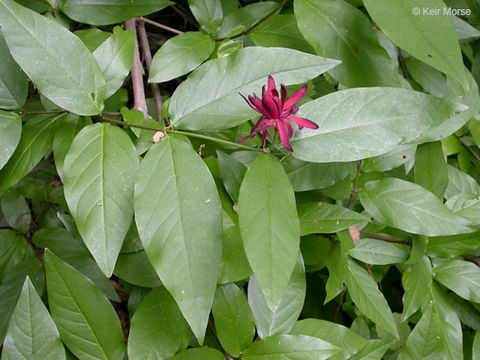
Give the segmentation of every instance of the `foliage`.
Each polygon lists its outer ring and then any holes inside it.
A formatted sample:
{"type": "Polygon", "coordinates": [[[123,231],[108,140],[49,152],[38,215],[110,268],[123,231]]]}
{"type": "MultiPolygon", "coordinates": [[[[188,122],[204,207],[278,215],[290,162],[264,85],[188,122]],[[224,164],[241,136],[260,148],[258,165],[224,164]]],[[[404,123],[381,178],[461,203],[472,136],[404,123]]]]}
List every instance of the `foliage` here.
{"type": "Polygon", "coordinates": [[[18,359],[297,360],[355,360],[480,359],[480,98],[480,7],[475,0],[272,0],[100,0],[0,0],[0,338],[2,360],[18,359]]]}

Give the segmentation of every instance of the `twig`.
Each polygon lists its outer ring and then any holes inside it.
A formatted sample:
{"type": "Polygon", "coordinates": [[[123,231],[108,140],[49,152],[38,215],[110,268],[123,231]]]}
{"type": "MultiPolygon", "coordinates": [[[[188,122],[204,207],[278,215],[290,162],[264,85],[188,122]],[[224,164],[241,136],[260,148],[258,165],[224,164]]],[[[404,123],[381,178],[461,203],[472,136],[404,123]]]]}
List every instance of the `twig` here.
{"type": "Polygon", "coordinates": [[[378,240],[380,240],[393,243],[397,243],[407,245],[412,245],[412,241],[411,240],[398,238],[387,236],[374,234],[364,233],[360,233],[360,236],[378,240]]]}
{"type": "Polygon", "coordinates": [[[350,208],[355,197],[357,192],[356,193],[356,189],[360,173],[360,169],[362,164],[362,160],[359,160],[357,163],[357,170],[353,186],[349,199],[347,203],[347,208],[350,208]]]}
{"type": "Polygon", "coordinates": [[[131,73],[133,92],[134,100],[134,109],[139,110],[143,112],[145,118],[149,117],[147,108],[146,104],[142,71],[142,67],[139,53],[135,17],[125,21],[125,28],[133,31],[135,39],[134,52],[134,56],[132,68],[131,73]]]}
{"type": "Polygon", "coordinates": [[[106,122],[112,123],[117,125],[130,127],[143,129],[145,130],[160,131],[165,133],[167,129],[163,128],[159,128],[141,125],[126,122],[119,120],[103,117],[99,120],[106,122]]]}
{"type": "Polygon", "coordinates": [[[105,115],[116,116],[120,116],[122,115],[121,112],[115,112],[103,111],[102,114],[105,115]]]}
{"type": "Polygon", "coordinates": [[[247,35],[262,23],[267,20],[271,17],[276,13],[281,10],[283,6],[287,3],[288,0],[283,0],[274,10],[260,19],[249,28],[238,34],[231,37],[226,37],[213,39],[213,40],[218,42],[222,41],[226,39],[234,39],[242,36],[247,35]]]}
{"type": "Polygon", "coordinates": [[[478,266],[480,266],[480,258],[469,254],[465,254],[461,255],[463,258],[474,263],[478,266]]]}
{"type": "MultiPolygon", "coordinates": [[[[140,21],[138,24],[138,32],[141,45],[148,73],[150,73],[150,70],[152,61],[152,57],[147,35],[145,28],[144,22],[140,21]]],[[[162,119],[161,115],[162,111],[162,103],[161,96],[158,84],[154,83],[151,83],[151,88],[154,99],[155,106],[156,110],[156,121],[161,123],[162,119]]],[[[169,120],[165,119],[165,125],[168,126],[168,121],[169,120]]]]}
{"type": "Polygon", "coordinates": [[[146,23],[171,32],[177,34],[183,34],[183,31],[178,30],[152,20],[144,17],[139,17],[138,19],[145,23],[146,23]]]}
{"type": "Polygon", "coordinates": [[[25,115],[43,114],[58,114],[65,113],[68,111],[64,110],[56,110],[52,111],[20,111],[20,115],[24,116],[25,115]]]}
{"type": "Polygon", "coordinates": [[[404,77],[407,80],[409,80],[409,76],[408,71],[404,62],[403,56],[399,53],[398,57],[398,61],[404,77]]]}

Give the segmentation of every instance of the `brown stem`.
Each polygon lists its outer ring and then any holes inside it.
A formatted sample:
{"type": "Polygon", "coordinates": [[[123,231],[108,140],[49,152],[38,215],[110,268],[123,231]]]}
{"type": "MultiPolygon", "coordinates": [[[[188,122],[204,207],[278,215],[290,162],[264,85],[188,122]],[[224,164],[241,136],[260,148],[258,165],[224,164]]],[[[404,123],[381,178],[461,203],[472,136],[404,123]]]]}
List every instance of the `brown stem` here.
{"type": "Polygon", "coordinates": [[[466,254],[462,255],[463,258],[474,263],[478,266],[480,266],[480,258],[469,254],[466,254]]]}
{"type": "Polygon", "coordinates": [[[357,186],[360,173],[360,169],[362,164],[362,160],[359,160],[357,163],[357,170],[353,186],[349,199],[347,203],[347,208],[350,208],[356,195],[356,188],[357,186]]]}
{"type": "Polygon", "coordinates": [[[480,161],[480,156],[472,149],[460,139],[459,140],[460,142],[465,149],[478,161],[480,161]]]}
{"type": "Polygon", "coordinates": [[[374,234],[364,233],[360,233],[360,236],[378,240],[380,240],[393,243],[397,243],[407,245],[412,245],[412,241],[411,240],[398,238],[387,236],[374,234]]]}
{"type": "Polygon", "coordinates": [[[144,22],[157,27],[171,32],[177,34],[183,34],[183,31],[178,30],[152,20],[144,17],[137,18],[143,22],[144,22]]]}
{"type": "Polygon", "coordinates": [[[118,125],[131,127],[138,128],[146,130],[158,131],[166,133],[166,129],[147,126],[134,124],[114,119],[102,117],[100,120],[118,125]]]}
{"type": "MultiPolygon", "coordinates": [[[[145,28],[144,22],[140,21],[137,26],[138,26],[138,32],[141,45],[148,73],[150,73],[150,70],[152,61],[152,57],[147,35],[145,28]]],[[[162,103],[161,96],[158,84],[154,83],[151,83],[151,89],[153,94],[156,111],[156,121],[161,122],[162,120],[161,115],[162,103]]],[[[165,125],[168,126],[168,120],[165,120],[165,125]]]]}
{"type": "Polygon", "coordinates": [[[65,113],[68,111],[64,110],[56,110],[52,111],[20,111],[20,115],[24,116],[25,115],[43,114],[56,114],[65,113]]]}
{"type": "Polygon", "coordinates": [[[398,61],[404,77],[407,80],[409,80],[409,76],[408,71],[404,62],[403,56],[399,53],[398,57],[398,61]]]}
{"type": "Polygon", "coordinates": [[[234,39],[242,36],[247,35],[262,23],[267,20],[271,17],[276,13],[281,10],[283,6],[287,3],[288,0],[283,0],[274,10],[260,19],[249,28],[238,34],[231,37],[229,37],[217,38],[213,40],[219,42],[228,39],[234,39]]]}
{"type": "Polygon", "coordinates": [[[122,115],[121,112],[115,112],[103,111],[102,114],[103,115],[117,116],[121,116],[122,115]]]}
{"type": "Polygon", "coordinates": [[[145,118],[149,117],[147,108],[146,103],[143,80],[142,71],[142,67],[140,59],[137,36],[136,25],[136,21],[135,17],[125,21],[125,28],[133,31],[135,39],[134,52],[134,56],[132,68],[131,73],[132,83],[134,102],[134,109],[139,110],[143,112],[145,118]]]}

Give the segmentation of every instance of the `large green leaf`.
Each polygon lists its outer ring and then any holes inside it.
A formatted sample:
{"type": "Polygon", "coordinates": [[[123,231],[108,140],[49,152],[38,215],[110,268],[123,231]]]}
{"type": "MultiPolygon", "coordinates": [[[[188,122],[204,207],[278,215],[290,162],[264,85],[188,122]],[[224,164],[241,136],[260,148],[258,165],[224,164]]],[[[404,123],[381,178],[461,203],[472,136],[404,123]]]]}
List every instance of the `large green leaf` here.
{"type": "Polygon", "coordinates": [[[233,201],[237,204],[241,184],[245,173],[247,169],[241,162],[237,160],[232,156],[226,153],[217,150],[217,154],[221,172],[224,186],[233,201]]]}
{"type": "Polygon", "coordinates": [[[246,360],[324,360],[339,352],[341,350],[332,344],[315,337],[300,335],[275,335],[256,342],[246,350],[242,358],[246,360]]]}
{"type": "Polygon", "coordinates": [[[252,40],[257,46],[290,48],[309,53],[313,53],[313,50],[309,43],[304,39],[298,28],[296,19],[294,14],[278,14],[259,24],[249,35],[252,40]]]}
{"type": "Polygon", "coordinates": [[[14,189],[9,189],[2,197],[0,201],[1,208],[6,221],[12,228],[20,232],[25,234],[30,229],[32,222],[32,218],[31,214],[30,209],[25,199],[21,193],[14,189]]]}
{"type": "Polygon", "coordinates": [[[479,303],[480,301],[480,268],[473,263],[461,260],[451,260],[434,267],[433,271],[436,281],[437,281],[467,300],[479,303]]]}
{"type": "Polygon", "coordinates": [[[452,76],[461,82],[465,82],[465,74],[462,56],[455,29],[453,25],[451,15],[444,13],[447,8],[443,0],[404,0],[400,1],[394,0],[364,0],[364,5],[375,22],[395,44],[415,57],[448,75],[452,76]]]}
{"type": "Polygon", "coordinates": [[[58,23],[21,6],[13,0],[0,0],[0,23],[3,34],[13,57],[33,82],[41,93],[54,103],[74,113],[81,115],[96,115],[102,110],[105,93],[105,82],[102,74],[95,60],[82,41],[58,23]]]}
{"type": "Polygon", "coordinates": [[[466,173],[451,165],[447,165],[448,175],[448,184],[447,188],[445,192],[445,198],[448,199],[454,196],[459,194],[468,195],[473,195],[480,196],[480,186],[475,179],[466,173]]]}
{"type": "Polygon", "coordinates": [[[47,248],[64,261],[78,270],[87,277],[100,289],[104,292],[105,296],[114,301],[121,302],[117,294],[110,281],[102,272],[89,253],[80,239],[71,235],[65,228],[42,228],[34,234],[32,241],[38,248],[47,248]]]}
{"type": "Polygon", "coordinates": [[[100,1],[96,0],[65,0],[60,9],[71,18],[79,22],[94,25],[107,25],[121,22],[133,17],[147,15],[159,11],[174,3],[166,0],[104,0],[100,1]]]}
{"type": "Polygon", "coordinates": [[[472,360],[480,360],[480,331],[477,331],[475,335],[473,343],[472,356],[472,360]]]}
{"type": "Polygon", "coordinates": [[[339,242],[335,241],[331,246],[328,257],[327,258],[326,265],[328,269],[329,275],[326,285],[326,296],[324,302],[326,304],[338,295],[344,290],[344,285],[346,280],[347,266],[347,257],[339,242]]]}
{"type": "Polygon", "coordinates": [[[341,60],[343,63],[330,72],[339,82],[348,87],[373,86],[402,86],[403,82],[398,69],[398,65],[392,62],[386,50],[380,45],[375,32],[366,16],[360,11],[343,0],[294,0],[295,13],[300,31],[316,51],[320,55],[341,60]]]}
{"type": "Polygon", "coordinates": [[[191,336],[191,332],[178,307],[174,300],[165,288],[161,286],[152,291],[142,302],[136,311],[131,321],[128,346],[128,354],[130,359],[167,359],[173,356],[179,351],[184,350],[187,346],[191,336]]]}
{"type": "Polygon", "coordinates": [[[138,167],[138,159],[134,146],[126,133],[117,127],[106,124],[95,124],[86,127],[76,136],[65,158],[64,167],[65,198],[77,225],[79,233],[101,269],[107,277],[111,276],[125,236],[130,226],[133,214],[133,198],[134,182],[138,167]]]}
{"type": "Polygon", "coordinates": [[[383,265],[399,263],[405,261],[408,257],[407,251],[391,243],[373,239],[365,238],[355,242],[355,247],[348,252],[349,255],[368,264],[379,265],[383,265]]]}
{"type": "Polygon", "coordinates": [[[161,285],[161,282],[155,270],[148,260],[146,253],[142,250],[137,252],[127,253],[120,253],[114,271],[114,275],[127,282],[134,285],[149,288],[157,287],[161,285]]]}
{"type": "Polygon", "coordinates": [[[30,118],[23,127],[21,138],[13,154],[5,165],[0,171],[0,194],[10,187],[15,184],[31,171],[38,163],[49,149],[52,143],[56,128],[57,121],[66,114],[58,115],[35,115],[30,118]]]}
{"type": "Polygon", "coordinates": [[[212,35],[216,35],[218,27],[221,25],[223,17],[223,12],[221,0],[188,0],[189,5],[191,10],[198,22],[205,30],[212,35]]]}
{"type": "Polygon", "coordinates": [[[272,75],[278,83],[284,83],[285,85],[300,84],[315,77],[337,65],[338,61],[304,53],[295,50],[280,48],[247,47],[225,57],[208,61],[193,72],[176,90],[171,99],[169,110],[172,117],[172,124],[179,127],[197,130],[204,129],[209,130],[233,127],[255,116],[255,112],[248,106],[239,94],[247,95],[255,91],[260,93],[262,85],[266,85],[267,75],[272,75]]]}
{"type": "Polygon", "coordinates": [[[384,224],[412,233],[430,236],[452,235],[457,234],[474,232],[474,229],[470,228],[468,221],[449,210],[435,195],[418,185],[402,180],[394,178],[385,178],[385,179],[369,182],[363,187],[359,193],[360,200],[365,209],[378,221],[384,224]]]}
{"type": "Polygon", "coordinates": [[[448,184],[448,172],[446,159],[442,147],[442,142],[436,142],[424,144],[417,147],[415,158],[415,182],[436,195],[439,199],[443,200],[443,197],[448,184]]]}
{"type": "Polygon", "coordinates": [[[122,329],[115,310],[105,296],[96,286],[77,270],[66,263],[51,252],[47,250],[44,257],[46,271],[49,306],[53,318],[57,326],[63,341],[72,353],[82,360],[87,359],[122,360],[125,353],[122,329]]]}
{"type": "Polygon", "coordinates": [[[152,59],[149,78],[149,82],[158,83],[168,81],[188,73],[197,67],[209,57],[215,47],[215,42],[208,36],[200,32],[188,32],[176,36],[166,41],[152,59]]]}
{"type": "Polygon", "coordinates": [[[6,275],[2,280],[0,287],[0,343],[2,343],[7,330],[10,318],[13,312],[19,296],[21,292],[23,283],[27,275],[28,275],[34,284],[37,290],[41,293],[43,289],[44,281],[44,272],[42,266],[37,258],[32,258],[19,263],[11,267],[6,275]]]}
{"type": "Polygon", "coordinates": [[[135,189],[135,217],[141,240],[148,257],[166,288],[171,293],[198,340],[202,344],[212,304],[221,263],[221,252],[222,210],[215,183],[206,165],[195,152],[187,139],[183,137],[167,136],[151,148],[143,160],[138,174],[135,189]]]}
{"type": "Polygon", "coordinates": [[[308,203],[299,205],[298,210],[298,215],[300,219],[301,227],[301,236],[316,233],[334,233],[348,228],[353,225],[364,223],[368,223],[370,220],[368,217],[341,206],[320,202],[318,203],[308,203]]]}
{"type": "Polygon", "coordinates": [[[21,118],[18,114],[9,112],[1,111],[0,109],[0,147],[2,150],[0,153],[0,170],[5,165],[14,152],[19,142],[21,137],[22,127],[22,123],[21,118]]]}
{"type": "Polygon", "coordinates": [[[407,269],[405,273],[408,276],[405,282],[405,290],[402,301],[403,301],[403,307],[402,320],[406,320],[420,308],[425,303],[430,299],[430,292],[432,281],[432,269],[430,261],[427,256],[423,256],[419,261],[411,265],[411,270],[407,269]]]}
{"type": "Polygon", "coordinates": [[[306,162],[299,160],[294,157],[288,157],[283,163],[290,180],[295,191],[306,191],[318,189],[323,189],[331,186],[348,176],[355,168],[354,163],[316,163],[306,162]]]}
{"type": "Polygon", "coordinates": [[[255,331],[255,322],[244,292],[235,284],[218,285],[215,296],[212,311],[214,318],[217,336],[225,351],[234,357],[238,357],[245,348],[253,342],[255,331]]]}
{"type": "Polygon", "coordinates": [[[377,339],[373,339],[368,341],[368,342],[356,355],[351,358],[351,360],[379,360],[383,359],[384,354],[386,353],[393,344],[392,340],[377,339]]]}
{"type": "Polygon", "coordinates": [[[384,329],[398,338],[398,330],[393,315],[383,294],[380,292],[376,283],[364,268],[359,265],[353,260],[348,259],[347,274],[346,278],[348,290],[351,297],[357,308],[362,312],[370,319],[384,329]]]}
{"type": "Polygon", "coordinates": [[[300,232],[300,225],[296,208],[294,193],[288,178],[280,162],[270,155],[262,154],[255,159],[246,172],[241,186],[238,207],[240,227],[245,250],[248,260],[264,294],[268,305],[273,311],[280,304],[291,276],[299,252],[300,232]]]}
{"type": "Polygon", "coordinates": [[[2,55],[0,58],[0,108],[5,109],[17,109],[24,105],[26,101],[28,93],[28,83],[27,79],[11,56],[4,38],[0,31],[0,52],[2,55]]]}
{"type": "Polygon", "coordinates": [[[213,348],[191,348],[169,359],[170,360],[224,360],[225,358],[223,354],[217,350],[213,348]]]}
{"type": "Polygon", "coordinates": [[[302,310],[305,301],[306,287],[305,271],[303,261],[301,255],[296,264],[284,295],[278,307],[273,311],[269,308],[264,295],[255,277],[250,278],[248,286],[248,301],[254,316],[258,334],[263,338],[275,335],[288,333],[294,325],[298,318],[302,310]]]}
{"type": "Polygon", "coordinates": [[[384,154],[401,144],[412,141],[451,118],[458,112],[467,109],[462,105],[456,104],[444,99],[406,89],[386,88],[360,88],[340,91],[327,95],[301,106],[298,116],[310,119],[320,127],[316,130],[304,129],[295,133],[291,142],[295,157],[302,160],[316,162],[351,161],[384,154]]]}
{"type": "Polygon", "coordinates": [[[18,236],[12,229],[0,229],[0,284],[2,283],[4,278],[10,271],[12,267],[35,256],[31,247],[27,241],[23,236],[18,236]]]}
{"type": "Polygon", "coordinates": [[[331,322],[317,319],[303,319],[305,320],[298,321],[290,333],[293,335],[305,335],[315,337],[330,343],[342,349],[342,352],[331,357],[330,360],[340,360],[349,358],[355,354],[367,344],[367,340],[356,334],[345,326],[331,322]]]}
{"type": "Polygon", "coordinates": [[[56,326],[28,276],[27,276],[14,311],[12,315],[3,346],[2,356],[2,360],[52,360],[50,359],[62,360],[66,359],[64,349],[56,326]]]}
{"type": "Polygon", "coordinates": [[[122,85],[125,79],[130,72],[133,62],[135,38],[132,30],[123,31],[119,26],[114,29],[114,34],[101,44],[93,53],[93,54],[104,76],[106,84],[106,91],[105,98],[108,98],[114,94],[122,85]]]}

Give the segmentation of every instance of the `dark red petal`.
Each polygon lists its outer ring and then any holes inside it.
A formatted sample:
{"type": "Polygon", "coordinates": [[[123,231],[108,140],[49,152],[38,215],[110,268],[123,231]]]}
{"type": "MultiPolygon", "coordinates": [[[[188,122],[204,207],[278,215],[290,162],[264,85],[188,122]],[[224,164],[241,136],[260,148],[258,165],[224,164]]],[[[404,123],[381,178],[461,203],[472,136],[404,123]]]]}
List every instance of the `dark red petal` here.
{"type": "Polygon", "coordinates": [[[253,138],[255,134],[255,133],[253,134],[249,134],[251,135],[242,138],[236,141],[239,143],[242,143],[249,139],[253,138]]]}
{"type": "Polygon", "coordinates": [[[289,142],[289,138],[286,129],[285,131],[284,123],[280,121],[278,122],[277,123],[278,130],[280,137],[281,141],[284,147],[291,152],[293,152],[293,150],[289,142]]]}
{"type": "Polygon", "coordinates": [[[262,102],[268,113],[267,117],[271,118],[272,119],[278,119],[280,116],[280,112],[275,102],[273,97],[269,94],[265,94],[262,99],[262,102]]]}
{"type": "Polygon", "coordinates": [[[288,118],[297,124],[300,130],[304,127],[310,128],[313,129],[317,129],[318,127],[319,126],[315,123],[307,119],[299,117],[295,115],[292,114],[288,116],[288,118]]]}
{"type": "Polygon", "coordinates": [[[289,138],[292,137],[293,133],[293,130],[291,125],[288,120],[284,119],[284,121],[283,122],[286,127],[288,136],[289,138]]]}
{"type": "Polygon", "coordinates": [[[263,131],[263,129],[265,126],[265,125],[269,126],[266,123],[268,122],[268,119],[263,117],[259,119],[259,120],[252,129],[251,132],[253,133],[257,133],[263,131]]]}
{"type": "Polygon", "coordinates": [[[304,86],[294,93],[285,103],[283,107],[284,109],[289,108],[291,107],[301,99],[305,94],[307,90],[308,86],[306,85],[304,85],[304,86]]]}
{"type": "MultiPolygon", "coordinates": [[[[268,136],[270,139],[270,137],[267,130],[266,130],[262,132],[262,146],[264,150],[265,153],[265,151],[266,137],[268,136]]],[[[268,151],[266,151],[266,152],[270,152],[268,151]]]]}
{"type": "Polygon", "coordinates": [[[257,107],[243,96],[243,95],[239,93],[239,94],[246,102],[254,111],[259,112],[260,112],[258,108],[259,107],[257,107]]]}
{"type": "Polygon", "coordinates": [[[281,96],[282,104],[284,104],[287,99],[287,92],[286,88],[284,84],[281,84],[281,96]]]}
{"type": "Polygon", "coordinates": [[[276,85],[274,80],[272,76],[270,74],[268,77],[268,92],[271,93],[272,93],[272,91],[276,89],[276,85]]]}

